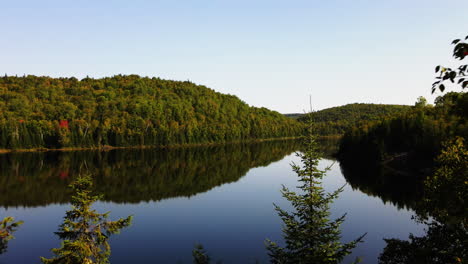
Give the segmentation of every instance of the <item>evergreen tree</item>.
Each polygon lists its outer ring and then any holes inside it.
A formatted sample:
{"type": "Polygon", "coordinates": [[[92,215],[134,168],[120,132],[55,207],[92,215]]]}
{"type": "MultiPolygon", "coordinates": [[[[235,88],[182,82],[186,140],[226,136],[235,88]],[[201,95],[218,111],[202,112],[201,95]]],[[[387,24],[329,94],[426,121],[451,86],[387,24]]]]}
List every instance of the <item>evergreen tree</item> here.
{"type": "Polygon", "coordinates": [[[196,244],[195,247],[192,252],[193,259],[193,263],[196,264],[207,264],[211,263],[211,259],[204,248],[201,244],[196,244]]]}
{"type": "Polygon", "coordinates": [[[272,263],[292,263],[296,264],[305,263],[338,263],[356,247],[357,243],[361,242],[365,234],[353,241],[345,244],[340,242],[340,226],[344,221],[345,215],[342,216],[332,221],[329,219],[330,215],[330,204],[337,198],[343,187],[331,193],[327,193],[322,186],[321,181],[330,167],[323,170],[318,168],[319,161],[321,157],[318,150],[317,138],[313,135],[312,126],[309,126],[308,133],[304,141],[305,145],[305,149],[303,153],[297,153],[302,162],[302,167],[296,164],[292,164],[292,168],[299,178],[301,184],[298,188],[302,191],[299,193],[294,192],[283,186],[282,193],[284,198],[291,202],[294,208],[293,212],[288,212],[275,205],[277,211],[284,224],[283,235],[286,245],[284,248],[269,240],[266,241],[266,246],[272,263]]]}
{"type": "Polygon", "coordinates": [[[107,220],[109,212],[101,214],[91,208],[92,204],[101,197],[91,195],[92,183],[91,178],[88,174],[87,176],[80,176],[75,182],[70,185],[75,194],[71,199],[72,209],[67,212],[64,221],[56,233],[63,241],[62,246],[51,250],[56,256],[50,259],[41,257],[42,263],[47,263],[54,264],[58,263],[62,264],[103,263],[109,263],[108,258],[110,255],[110,246],[108,242],[109,237],[113,234],[119,233],[122,228],[127,227],[131,224],[132,216],[114,221],[107,220]]]}
{"type": "Polygon", "coordinates": [[[23,221],[14,222],[14,218],[12,217],[6,217],[1,221],[0,222],[0,254],[7,252],[8,242],[15,237],[11,234],[13,234],[22,223],[23,225],[23,221]]]}

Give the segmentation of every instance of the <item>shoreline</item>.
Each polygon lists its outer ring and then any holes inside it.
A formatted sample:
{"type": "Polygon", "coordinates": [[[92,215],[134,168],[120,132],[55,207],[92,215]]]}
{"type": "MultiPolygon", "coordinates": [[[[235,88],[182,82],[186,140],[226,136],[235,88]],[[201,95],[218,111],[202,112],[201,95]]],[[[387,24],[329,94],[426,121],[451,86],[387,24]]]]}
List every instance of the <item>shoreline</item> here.
{"type": "Polygon", "coordinates": [[[324,135],[318,136],[318,139],[340,139],[344,136],[343,135],[337,134],[333,135],[324,135]]]}
{"type": "Polygon", "coordinates": [[[302,138],[299,136],[297,137],[287,137],[273,138],[259,139],[243,140],[223,142],[199,143],[182,144],[162,145],[148,145],[126,146],[122,147],[105,145],[97,147],[69,147],[56,149],[42,148],[20,149],[0,149],[0,154],[16,153],[43,152],[61,152],[84,151],[90,150],[93,151],[107,151],[119,149],[157,149],[186,148],[193,147],[212,146],[216,146],[229,144],[252,143],[266,142],[270,141],[291,140],[296,140],[302,138]]]}

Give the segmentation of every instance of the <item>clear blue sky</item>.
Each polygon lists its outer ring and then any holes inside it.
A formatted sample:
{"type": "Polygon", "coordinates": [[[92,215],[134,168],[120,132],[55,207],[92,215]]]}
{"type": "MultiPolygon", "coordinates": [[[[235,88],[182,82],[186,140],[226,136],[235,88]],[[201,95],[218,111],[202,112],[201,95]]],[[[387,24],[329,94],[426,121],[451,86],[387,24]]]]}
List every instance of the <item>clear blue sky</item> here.
{"type": "Polygon", "coordinates": [[[135,74],[178,80],[190,80],[222,92],[236,95],[250,105],[265,107],[282,112],[301,112],[308,107],[310,94],[315,110],[355,102],[366,102],[400,104],[413,104],[419,95],[425,96],[432,102],[430,90],[434,77],[434,66],[438,64],[452,64],[450,41],[468,35],[468,1],[396,0],[343,1],[247,0],[224,1],[208,0],[127,1],[81,0],[40,1],[0,0],[0,74],[17,75],[29,74],[59,77],[100,77],[118,74],[135,74]]]}

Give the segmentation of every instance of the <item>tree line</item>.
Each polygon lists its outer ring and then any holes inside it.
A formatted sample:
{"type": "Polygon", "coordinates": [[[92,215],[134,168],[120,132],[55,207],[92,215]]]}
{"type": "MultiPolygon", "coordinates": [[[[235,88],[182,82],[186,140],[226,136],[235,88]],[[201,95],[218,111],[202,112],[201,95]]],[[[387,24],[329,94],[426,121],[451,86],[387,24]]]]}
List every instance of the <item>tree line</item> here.
{"type": "Polygon", "coordinates": [[[99,79],[87,78],[80,80],[73,78],[57,78],[30,76],[16,77],[6,75],[0,78],[0,149],[39,148],[55,148],[115,146],[120,147],[146,145],[155,146],[181,144],[194,144],[296,136],[302,132],[302,125],[298,122],[285,117],[278,112],[250,106],[235,96],[220,93],[201,85],[197,85],[189,81],[175,81],[131,75],[119,75],[99,79]]]}
{"type": "MultiPolygon", "coordinates": [[[[468,112],[468,93],[449,92],[435,100],[435,106],[427,106],[425,98],[419,98],[411,111],[373,123],[369,123],[354,127],[345,134],[341,141],[339,155],[342,165],[349,168],[356,167],[393,167],[399,163],[406,170],[410,169],[411,174],[404,171],[392,170],[406,177],[369,180],[358,175],[357,181],[369,181],[368,190],[375,193],[382,193],[382,189],[377,187],[376,180],[388,185],[400,180],[395,189],[402,195],[396,195],[397,203],[401,196],[407,196],[407,185],[416,186],[414,195],[409,196],[412,200],[404,206],[410,206],[415,212],[414,220],[427,225],[426,234],[422,236],[409,235],[408,240],[390,238],[384,239],[387,244],[379,258],[380,264],[407,263],[466,263],[468,256],[468,232],[466,228],[468,214],[466,208],[468,193],[468,126],[467,122],[468,112]]],[[[432,93],[439,91],[444,92],[447,85],[460,86],[463,91],[468,85],[468,65],[462,63],[455,69],[438,66],[434,69],[438,75],[432,87],[432,93]]],[[[459,39],[453,40],[453,57],[461,61],[468,56],[468,36],[463,40],[459,39]]],[[[396,197],[390,196],[392,200],[396,197]]]]}
{"type": "Polygon", "coordinates": [[[389,116],[408,111],[412,107],[405,105],[394,105],[376,104],[354,103],[336,107],[329,108],[302,115],[296,114],[290,114],[285,116],[298,119],[298,121],[305,122],[312,120],[313,123],[314,133],[321,136],[339,136],[344,134],[350,128],[362,122],[376,121],[389,116]]]}
{"type": "Polygon", "coordinates": [[[468,111],[468,94],[462,93],[450,92],[435,99],[435,106],[425,105],[418,101],[414,107],[409,111],[374,122],[364,122],[354,126],[345,133],[341,141],[339,151],[339,155],[342,161],[346,162],[346,159],[352,159],[355,157],[364,158],[368,161],[381,162],[389,159],[398,154],[404,154],[411,158],[417,168],[422,164],[426,164],[431,165],[435,157],[441,152],[442,142],[457,136],[468,138],[468,125],[467,121],[468,111]]]}

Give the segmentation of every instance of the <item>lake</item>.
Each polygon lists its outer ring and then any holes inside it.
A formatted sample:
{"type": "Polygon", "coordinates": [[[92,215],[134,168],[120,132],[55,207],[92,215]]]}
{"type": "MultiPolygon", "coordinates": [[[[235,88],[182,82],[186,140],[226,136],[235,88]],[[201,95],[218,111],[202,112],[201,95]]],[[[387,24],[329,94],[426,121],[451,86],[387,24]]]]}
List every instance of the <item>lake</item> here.
{"type": "MultiPolygon", "coordinates": [[[[0,263],[39,263],[39,256],[51,257],[50,249],[61,245],[55,233],[69,207],[70,192],[67,187],[79,173],[88,173],[93,175],[96,190],[105,196],[93,206],[100,212],[111,211],[110,219],[134,215],[133,225],[111,238],[111,263],[191,263],[191,251],[196,243],[202,243],[213,260],[225,263],[269,263],[264,241],[268,238],[281,244],[281,221],[274,209],[273,202],[285,209],[291,208],[280,192],[281,185],[293,188],[298,185],[297,178],[289,165],[293,162],[300,163],[294,153],[301,148],[297,141],[274,141],[250,144],[230,144],[219,146],[165,149],[128,149],[124,150],[29,153],[13,153],[0,155],[0,217],[12,216],[25,222],[15,234],[16,238],[9,243],[8,251],[0,256],[0,263]]],[[[367,232],[365,239],[343,263],[349,263],[357,256],[361,256],[364,263],[377,263],[377,259],[385,245],[383,238],[394,238],[407,239],[409,233],[423,235],[425,226],[411,219],[414,214],[404,199],[410,199],[411,191],[392,190],[388,185],[368,182],[343,174],[339,164],[330,157],[330,145],[324,144],[325,157],[320,164],[322,168],[335,163],[322,182],[326,190],[332,191],[346,184],[344,190],[332,206],[332,217],[336,218],[347,212],[346,220],[342,227],[342,241],[347,242],[367,232]]]]}

